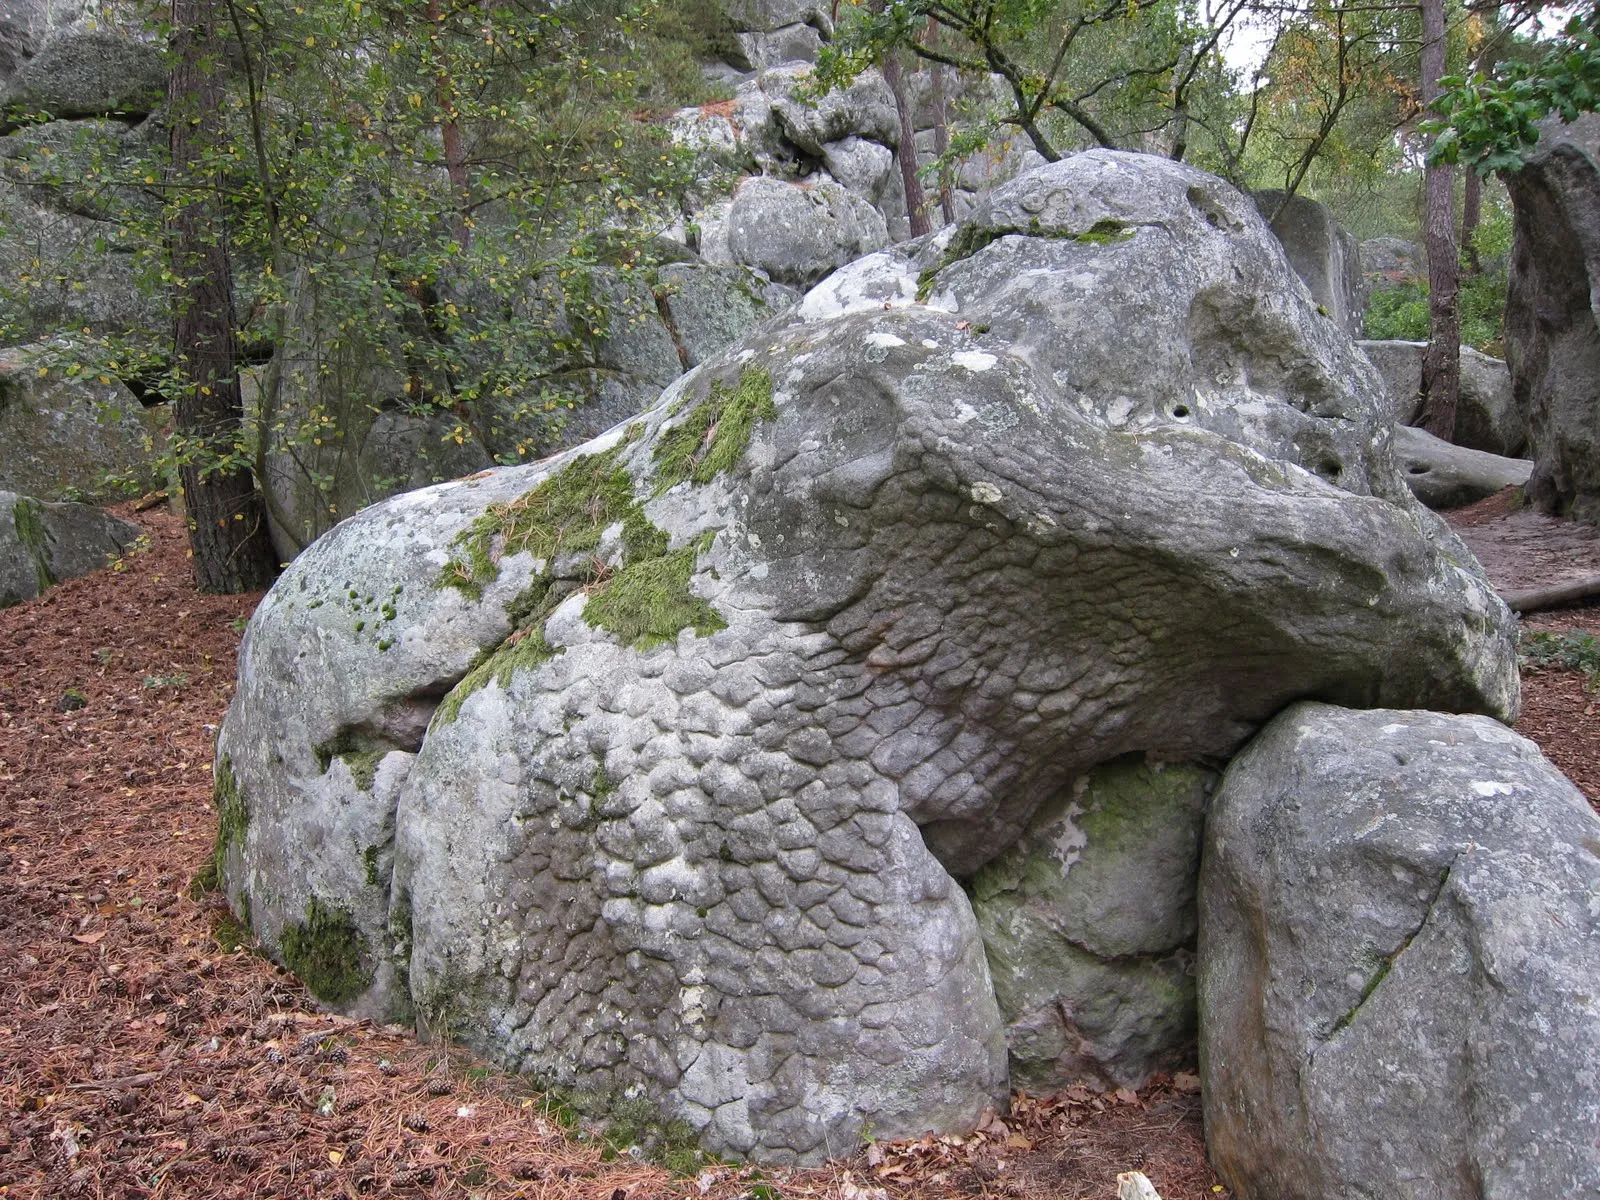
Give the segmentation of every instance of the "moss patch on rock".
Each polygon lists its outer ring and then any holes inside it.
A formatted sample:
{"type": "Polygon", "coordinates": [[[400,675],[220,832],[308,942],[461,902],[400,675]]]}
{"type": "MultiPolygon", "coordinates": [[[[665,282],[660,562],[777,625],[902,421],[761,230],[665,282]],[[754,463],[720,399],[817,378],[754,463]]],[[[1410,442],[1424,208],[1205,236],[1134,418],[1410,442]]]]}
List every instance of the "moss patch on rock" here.
{"type": "Polygon", "coordinates": [[[587,624],[617,634],[624,643],[643,651],[674,640],[680,631],[691,626],[702,637],[727,627],[726,622],[707,601],[693,595],[689,588],[702,542],[663,555],[627,565],[615,575],[606,587],[591,597],[583,613],[587,624]]]}
{"type": "Polygon", "coordinates": [[[48,536],[43,524],[43,507],[39,502],[29,497],[18,497],[13,508],[13,522],[16,535],[20,543],[33,559],[40,594],[58,582],[49,567],[48,536]]]}
{"type": "Polygon", "coordinates": [[[473,599],[480,599],[486,586],[498,578],[501,559],[526,551],[537,559],[550,560],[561,554],[581,553],[596,548],[606,527],[626,519],[635,509],[632,479],[619,463],[620,445],[602,454],[578,457],[557,473],[515,500],[489,506],[454,542],[454,552],[436,582],[439,587],[454,587],[473,599]]]}
{"type": "Polygon", "coordinates": [[[765,368],[751,367],[743,371],[732,389],[720,380],[713,383],[709,392],[682,423],[662,431],[653,454],[657,474],[656,491],[657,495],[684,481],[703,484],[735,465],[747,450],[757,421],[776,419],[771,375],[765,368]]]}
{"type": "Polygon", "coordinates": [[[305,922],[285,926],[279,939],[283,962],[316,997],[330,1004],[339,1004],[354,999],[373,983],[368,939],[356,924],[349,911],[336,905],[326,904],[313,895],[307,904],[305,922]]]}
{"type": "Polygon", "coordinates": [[[212,854],[193,881],[193,890],[199,892],[212,892],[220,890],[223,885],[222,873],[226,858],[230,849],[243,843],[249,821],[248,805],[232,769],[230,759],[225,755],[218,760],[215,774],[213,798],[218,816],[218,831],[212,854]]]}
{"type": "MultiPolygon", "coordinates": [[[[518,670],[533,669],[561,653],[545,638],[544,625],[559,604],[581,588],[589,595],[584,617],[591,626],[615,633],[625,644],[644,650],[671,641],[686,627],[705,635],[727,627],[719,613],[689,590],[698,555],[709,548],[715,533],[704,534],[692,545],[671,551],[669,534],[652,523],[633,494],[631,476],[618,462],[621,446],[605,454],[581,459],[513,502],[492,506],[456,539],[458,551],[436,582],[480,597],[484,586],[498,576],[500,558],[524,549],[543,561],[543,569],[505,608],[513,630],[496,646],[480,655],[441,703],[433,719],[437,726],[455,721],[467,699],[493,681],[506,688],[518,670]],[[620,524],[624,562],[617,570],[596,560],[579,578],[556,578],[556,557],[597,548],[607,527],[620,524]]],[[[771,407],[771,379],[761,372],[762,380],[740,400],[734,393],[716,399],[741,452],[756,418],[771,407]]],[[[707,444],[722,457],[723,433],[713,433],[707,444]]]]}

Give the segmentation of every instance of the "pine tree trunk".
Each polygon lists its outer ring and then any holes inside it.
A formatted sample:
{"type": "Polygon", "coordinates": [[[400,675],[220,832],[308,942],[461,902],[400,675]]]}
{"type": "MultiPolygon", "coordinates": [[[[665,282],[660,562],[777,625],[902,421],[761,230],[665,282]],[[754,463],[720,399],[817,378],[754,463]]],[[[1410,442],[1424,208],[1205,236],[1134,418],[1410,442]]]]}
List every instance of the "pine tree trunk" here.
{"type": "Polygon", "coordinates": [[[212,0],[171,0],[175,61],[167,84],[171,130],[168,182],[178,200],[166,228],[173,275],[174,348],[182,384],[174,406],[178,439],[192,451],[181,472],[196,582],[202,592],[231,594],[265,588],[277,572],[261,497],[241,449],[242,413],[232,279],[225,228],[215,205],[207,156],[221,138],[217,22],[212,0]]]}
{"type": "Polygon", "coordinates": [[[1474,171],[1468,169],[1464,178],[1461,244],[1463,255],[1466,259],[1468,274],[1475,276],[1481,274],[1482,268],[1475,242],[1475,236],[1481,220],[1482,192],[1482,178],[1474,171]]]}
{"type": "MultiPolygon", "coordinates": [[[[1453,171],[1448,165],[1430,165],[1425,172],[1424,238],[1429,262],[1430,302],[1430,342],[1423,361],[1422,376],[1423,409],[1417,424],[1447,442],[1454,437],[1458,399],[1460,326],[1458,302],[1459,256],[1455,232],[1453,171]]],[[[1423,0],[1422,95],[1426,105],[1440,94],[1445,65],[1446,33],[1443,0],[1423,0]]]]}
{"type": "Polygon", "coordinates": [[[884,58],[882,73],[895,99],[900,129],[899,144],[895,156],[902,175],[910,234],[913,238],[923,236],[931,232],[931,222],[926,210],[926,198],[917,173],[918,166],[915,139],[915,123],[907,98],[896,52],[892,49],[884,58]]]}

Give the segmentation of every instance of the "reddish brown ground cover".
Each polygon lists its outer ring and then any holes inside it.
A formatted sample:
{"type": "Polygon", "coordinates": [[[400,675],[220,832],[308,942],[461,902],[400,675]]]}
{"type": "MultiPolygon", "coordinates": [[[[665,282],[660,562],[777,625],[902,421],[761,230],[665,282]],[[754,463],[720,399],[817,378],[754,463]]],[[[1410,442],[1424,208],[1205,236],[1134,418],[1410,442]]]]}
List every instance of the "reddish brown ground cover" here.
{"type": "MultiPolygon", "coordinates": [[[[212,847],[211,737],[231,694],[239,630],[258,597],[205,597],[194,592],[180,525],[168,513],[140,513],[151,543],[113,568],[62,585],[38,600],[0,613],[0,1194],[8,1198],[478,1196],[655,1200],[668,1197],[837,1197],[844,1200],[989,1196],[1055,1200],[1115,1196],[1118,1171],[1144,1170],[1167,1200],[1225,1196],[1206,1163],[1194,1076],[1159,1081],[1138,1095],[1022,1097],[973,1136],[878,1146],[815,1171],[775,1172],[720,1166],[686,1178],[624,1156],[604,1162],[603,1129],[566,1129],[571,1117],[526,1084],[401,1030],[321,1014],[294,980],[245,948],[230,951],[227,910],[190,887],[212,847]]],[[[1600,796],[1595,701],[1572,671],[1544,671],[1528,679],[1523,727],[1595,799],[1600,796]]],[[[1592,609],[1548,619],[1600,628],[1592,609]]]]}

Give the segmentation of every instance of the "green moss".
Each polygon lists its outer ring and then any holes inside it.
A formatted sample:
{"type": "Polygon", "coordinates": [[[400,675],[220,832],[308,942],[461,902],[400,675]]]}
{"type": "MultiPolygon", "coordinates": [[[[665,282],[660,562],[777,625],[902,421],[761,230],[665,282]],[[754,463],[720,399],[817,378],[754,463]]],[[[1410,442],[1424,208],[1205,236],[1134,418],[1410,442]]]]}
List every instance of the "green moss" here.
{"type": "Polygon", "coordinates": [[[401,888],[391,904],[388,919],[388,932],[391,940],[393,956],[399,969],[400,979],[405,980],[409,978],[413,933],[413,904],[409,891],[401,888]]]}
{"type": "Polygon", "coordinates": [[[354,785],[363,792],[371,792],[378,766],[390,751],[383,749],[366,751],[354,751],[342,753],[338,757],[347,765],[354,785]]]}
{"type": "Polygon", "coordinates": [[[729,388],[720,380],[713,383],[709,393],[682,423],[661,432],[653,455],[657,471],[656,494],[660,494],[681,482],[706,483],[738,462],[747,450],[757,421],[776,419],[771,376],[764,368],[754,367],[742,371],[736,386],[729,388]]]}
{"type": "Polygon", "coordinates": [[[618,463],[621,446],[604,453],[577,458],[561,471],[515,500],[490,506],[454,540],[454,552],[436,581],[436,586],[456,588],[473,599],[480,599],[486,586],[498,578],[500,559],[526,551],[537,559],[552,559],[558,555],[579,553],[596,548],[605,527],[626,519],[635,507],[630,476],[618,463]]]}
{"type": "Polygon", "coordinates": [[[1081,244],[1104,245],[1130,240],[1137,231],[1125,221],[1107,218],[1096,222],[1087,232],[1071,235],[1071,239],[1081,244]]]}
{"type": "Polygon", "coordinates": [[[382,881],[378,867],[378,861],[381,850],[378,845],[370,845],[364,848],[361,855],[366,883],[370,886],[380,886],[382,881]]]}
{"type": "Polygon", "coordinates": [[[214,921],[211,936],[222,954],[232,954],[241,949],[249,949],[253,944],[253,936],[246,922],[242,922],[230,912],[225,912],[214,921]]]}
{"type": "Polygon", "coordinates": [[[248,804],[233,772],[229,758],[224,754],[217,763],[213,797],[218,817],[218,832],[211,859],[196,880],[196,886],[204,891],[219,891],[223,885],[223,870],[228,852],[243,843],[249,822],[248,804]]]}
{"type": "Polygon", "coordinates": [[[589,625],[616,633],[625,644],[644,650],[674,640],[682,629],[692,626],[703,637],[726,627],[726,623],[710,604],[689,592],[689,583],[694,573],[697,549],[692,545],[661,557],[630,564],[617,573],[606,588],[590,598],[583,615],[589,625]]]}
{"type": "Polygon", "coordinates": [[[335,905],[325,905],[314,894],[307,904],[305,922],[286,926],[281,935],[280,948],[284,963],[316,997],[328,1003],[337,1004],[351,1000],[371,986],[373,975],[369,964],[370,950],[367,938],[357,926],[348,910],[335,905]]]}
{"type": "Polygon", "coordinates": [[[58,582],[49,568],[48,555],[48,537],[42,521],[43,507],[38,501],[28,497],[18,497],[13,508],[13,522],[16,535],[20,543],[28,552],[34,562],[38,589],[41,593],[58,582]]]}
{"type": "Polygon", "coordinates": [[[542,628],[543,620],[549,613],[540,615],[538,629],[529,624],[506,640],[481,662],[470,670],[442,701],[434,717],[436,723],[447,724],[456,720],[466,699],[493,680],[503,688],[508,687],[515,672],[521,669],[532,669],[553,658],[556,652],[545,639],[542,628]]]}

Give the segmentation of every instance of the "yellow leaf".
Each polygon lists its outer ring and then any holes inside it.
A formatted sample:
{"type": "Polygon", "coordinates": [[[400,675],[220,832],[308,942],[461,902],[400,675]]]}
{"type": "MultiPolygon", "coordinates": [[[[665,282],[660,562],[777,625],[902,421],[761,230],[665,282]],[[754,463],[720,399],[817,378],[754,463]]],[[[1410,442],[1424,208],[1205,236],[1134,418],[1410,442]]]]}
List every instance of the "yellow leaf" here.
{"type": "Polygon", "coordinates": [[[336,1151],[328,1151],[327,1156],[330,1163],[336,1166],[342,1163],[344,1156],[342,1152],[336,1151]]]}

